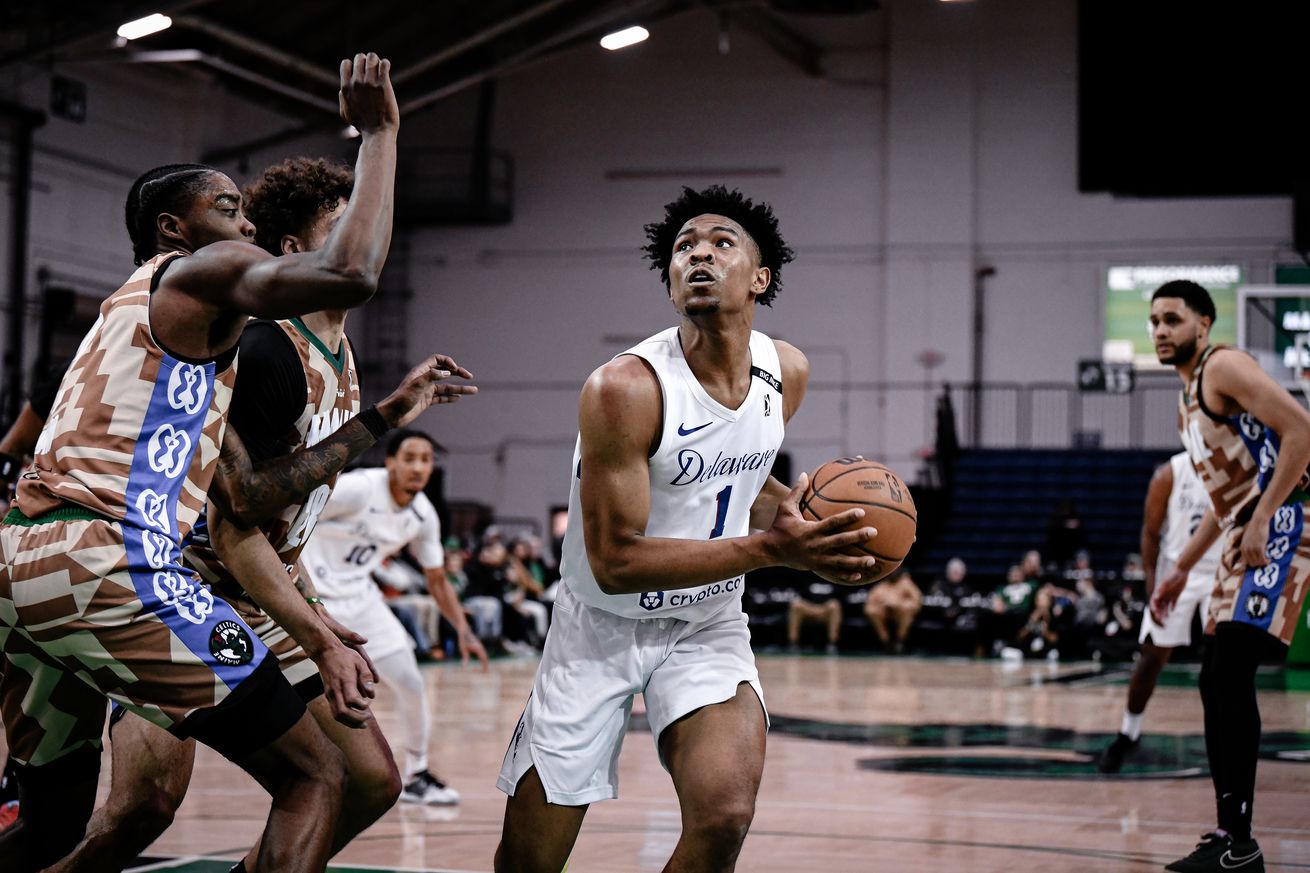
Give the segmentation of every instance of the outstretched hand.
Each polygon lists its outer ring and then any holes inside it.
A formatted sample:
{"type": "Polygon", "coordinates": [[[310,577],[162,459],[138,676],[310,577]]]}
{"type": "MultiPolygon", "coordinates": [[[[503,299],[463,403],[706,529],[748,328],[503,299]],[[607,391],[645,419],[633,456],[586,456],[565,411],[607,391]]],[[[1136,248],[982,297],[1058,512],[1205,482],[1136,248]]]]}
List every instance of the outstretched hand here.
{"type": "Polygon", "coordinates": [[[1149,609],[1153,620],[1159,625],[1163,625],[1164,621],[1172,610],[1187,584],[1188,573],[1177,568],[1173,568],[1167,576],[1157,582],[1150,599],[1149,609]]]}
{"type": "Polygon", "coordinates": [[[356,54],[353,59],[342,59],[340,66],[339,108],[342,119],[363,133],[372,133],[387,129],[396,130],[399,125],[399,110],[390,77],[390,61],[371,52],[356,54]]]}
{"type": "Polygon", "coordinates": [[[780,503],[773,524],[765,534],[779,563],[797,569],[810,570],[830,580],[844,584],[859,584],[878,562],[872,556],[855,554],[861,545],[877,536],[877,530],[869,526],[844,531],[864,517],[863,509],[850,509],[816,522],[807,521],[801,515],[798,503],[808,484],[808,475],[802,474],[793,488],[780,503]]]}
{"type": "Polygon", "coordinates": [[[447,355],[435,354],[409,372],[393,393],[377,405],[378,411],[392,428],[404,427],[414,420],[431,405],[456,402],[461,396],[477,394],[477,386],[447,382],[453,375],[465,380],[473,378],[471,372],[460,366],[447,355]]]}

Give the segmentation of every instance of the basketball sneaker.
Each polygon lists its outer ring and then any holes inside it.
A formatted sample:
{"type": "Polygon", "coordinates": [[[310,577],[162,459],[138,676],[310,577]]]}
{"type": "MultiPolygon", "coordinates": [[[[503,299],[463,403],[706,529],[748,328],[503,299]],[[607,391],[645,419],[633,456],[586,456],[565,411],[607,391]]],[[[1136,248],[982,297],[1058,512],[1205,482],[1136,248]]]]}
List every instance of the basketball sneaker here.
{"type": "Polygon", "coordinates": [[[10,759],[5,762],[4,770],[0,774],[0,832],[4,831],[18,819],[20,806],[17,781],[14,762],[10,759]]]}
{"type": "Polygon", "coordinates": [[[1098,761],[1098,771],[1104,774],[1112,774],[1120,772],[1126,757],[1138,747],[1140,739],[1131,739],[1123,733],[1119,733],[1109,746],[1103,751],[1098,761]]]}
{"type": "Polygon", "coordinates": [[[400,797],[402,802],[430,805],[448,806],[460,803],[460,795],[455,789],[451,788],[428,771],[416,773],[403,788],[400,797]]]}
{"type": "Polygon", "coordinates": [[[1168,865],[1164,869],[1178,873],[1208,873],[1212,871],[1240,870],[1249,873],[1262,873],[1265,869],[1261,850],[1255,840],[1237,841],[1225,834],[1211,832],[1204,835],[1191,854],[1168,865]]]}

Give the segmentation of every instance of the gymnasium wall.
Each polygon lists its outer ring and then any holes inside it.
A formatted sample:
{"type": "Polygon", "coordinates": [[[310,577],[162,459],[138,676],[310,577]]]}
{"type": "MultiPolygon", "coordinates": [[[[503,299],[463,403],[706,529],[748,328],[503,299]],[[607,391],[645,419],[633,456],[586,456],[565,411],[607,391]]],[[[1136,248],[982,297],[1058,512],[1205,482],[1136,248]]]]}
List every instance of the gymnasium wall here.
{"type": "MultiPolygon", "coordinates": [[[[773,203],[799,259],[784,270],[785,290],[772,310],[760,310],[756,327],[799,345],[812,359],[811,391],[788,436],[799,470],[848,450],[878,455],[913,477],[918,450],[931,442],[930,399],[940,381],[969,379],[974,270],[994,267],[987,289],[984,380],[1072,382],[1076,360],[1100,354],[1103,269],[1110,264],[1236,261],[1255,282],[1269,281],[1275,262],[1290,258],[1291,206],[1287,199],[1137,201],[1077,193],[1075,7],[1073,2],[889,0],[873,27],[857,31],[839,20],[823,25],[825,43],[847,47],[827,54],[828,78],[810,78],[749,34],[733,31],[729,55],[719,55],[717,17],[697,10],[654,25],[650,42],[614,55],[588,45],[503,80],[498,88],[493,143],[516,160],[515,222],[505,227],[425,228],[409,234],[409,356],[445,350],[473,369],[485,391],[479,398],[431,412],[424,424],[452,449],[447,479],[449,496],[490,501],[504,514],[538,517],[566,496],[578,390],[589,371],[630,344],[673,322],[665,291],[639,258],[643,223],[656,219],[680,185],[725,181],[773,203]],[[944,362],[929,374],[916,360],[926,348],[943,352],[944,362]],[[898,382],[895,391],[840,390],[843,383],[898,382]]],[[[53,119],[39,134],[32,268],[47,263],[112,287],[130,266],[120,211],[130,174],[165,159],[194,159],[219,144],[249,140],[286,124],[264,110],[163,70],[79,69],[91,89],[92,116],[82,127],[53,119]]],[[[473,97],[465,94],[405,122],[405,144],[469,146],[473,97]]],[[[1146,439],[1168,446],[1173,422],[1169,392],[1151,392],[1146,439]]],[[[43,104],[44,75],[30,70],[26,81],[0,81],[0,94],[43,104]]],[[[251,157],[252,169],[292,151],[344,153],[340,140],[324,139],[251,157]]]]}

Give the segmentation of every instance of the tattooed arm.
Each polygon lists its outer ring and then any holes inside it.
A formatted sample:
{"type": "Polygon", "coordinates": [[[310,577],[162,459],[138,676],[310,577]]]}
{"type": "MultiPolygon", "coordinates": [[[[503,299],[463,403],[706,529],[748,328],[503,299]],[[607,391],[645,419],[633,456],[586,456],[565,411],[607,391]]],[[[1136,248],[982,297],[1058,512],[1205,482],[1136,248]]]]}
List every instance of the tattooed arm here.
{"type": "Polygon", "coordinates": [[[361,728],[371,716],[370,702],[376,677],[371,664],[345,645],[332,628],[325,624],[306,601],[288,584],[286,571],[273,548],[260,530],[241,531],[228,523],[221,500],[211,500],[208,513],[211,542],[216,554],[255,602],[300,644],[319,669],[334,717],[347,726],[361,728]]]}
{"type": "Polygon", "coordinates": [[[302,501],[316,488],[322,485],[375,443],[385,429],[405,426],[432,404],[453,402],[463,395],[476,393],[476,386],[452,384],[446,381],[452,374],[468,380],[473,375],[446,356],[438,354],[432,356],[410,372],[395,391],[374,407],[383,424],[372,423],[376,433],[365,420],[370,413],[351,419],[321,443],[255,464],[235,428],[227,426],[212,489],[222,498],[228,521],[240,529],[247,530],[268,520],[290,504],[302,501]]]}

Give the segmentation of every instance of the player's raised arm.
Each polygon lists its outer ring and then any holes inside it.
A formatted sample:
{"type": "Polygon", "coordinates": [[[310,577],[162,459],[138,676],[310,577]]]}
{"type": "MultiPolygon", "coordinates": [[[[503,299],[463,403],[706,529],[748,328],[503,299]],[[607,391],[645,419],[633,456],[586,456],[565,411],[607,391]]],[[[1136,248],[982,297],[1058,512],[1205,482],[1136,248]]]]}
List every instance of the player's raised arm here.
{"type": "Polygon", "coordinates": [[[590,567],[600,588],[609,595],[691,587],[733,577],[761,567],[780,564],[844,574],[851,578],[874,565],[874,559],[845,555],[841,551],[869,539],[873,529],[832,533],[860,518],[861,510],[851,510],[814,524],[801,519],[796,505],[800,491],[795,489],[781,501],[773,527],[761,533],[702,541],[644,536],[650,510],[648,458],[662,419],[662,399],[656,377],[639,358],[624,355],[596,370],[583,388],[580,406],[581,471],[580,494],[584,516],[584,532],[590,567]]]}
{"type": "Polygon", "coordinates": [[[316,251],[276,257],[246,242],[222,241],[203,247],[167,271],[158,289],[166,294],[178,292],[193,296],[215,308],[269,318],[284,318],[319,310],[352,308],[365,302],[374,294],[388,251],[393,224],[396,148],[399,114],[389,75],[390,62],[369,52],[341,62],[340,102],[343,120],[361,131],[361,143],[356,163],[354,188],[346,209],[324,245],[316,251]]]}

